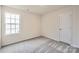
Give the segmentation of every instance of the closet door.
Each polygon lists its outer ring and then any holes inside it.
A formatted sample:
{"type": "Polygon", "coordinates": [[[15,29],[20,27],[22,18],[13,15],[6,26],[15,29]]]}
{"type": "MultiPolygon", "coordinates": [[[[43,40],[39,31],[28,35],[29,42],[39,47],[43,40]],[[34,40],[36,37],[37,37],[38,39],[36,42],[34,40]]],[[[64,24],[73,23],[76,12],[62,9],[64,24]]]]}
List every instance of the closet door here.
{"type": "Polygon", "coordinates": [[[59,15],[59,40],[63,42],[65,42],[71,44],[71,42],[72,38],[71,40],[72,32],[72,13],[70,12],[66,13],[64,13],[59,15]]]}

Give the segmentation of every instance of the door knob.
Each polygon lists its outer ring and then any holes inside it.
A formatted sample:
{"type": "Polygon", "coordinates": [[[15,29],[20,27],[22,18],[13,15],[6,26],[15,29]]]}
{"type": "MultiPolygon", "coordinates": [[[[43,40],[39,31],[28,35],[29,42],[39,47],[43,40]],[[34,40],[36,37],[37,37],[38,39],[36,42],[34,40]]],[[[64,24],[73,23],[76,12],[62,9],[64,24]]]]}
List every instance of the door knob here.
{"type": "Polygon", "coordinates": [[[63,29],[59,28],[60,31],[63,29]]]}

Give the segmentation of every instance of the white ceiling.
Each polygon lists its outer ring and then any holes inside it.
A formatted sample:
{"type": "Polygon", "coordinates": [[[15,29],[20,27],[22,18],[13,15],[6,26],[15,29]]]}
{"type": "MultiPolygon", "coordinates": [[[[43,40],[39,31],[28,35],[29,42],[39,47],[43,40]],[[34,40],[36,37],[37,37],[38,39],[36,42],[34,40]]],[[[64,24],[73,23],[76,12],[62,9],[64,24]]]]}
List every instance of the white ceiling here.
{"type": "Polygon", "coordinates": [[[6,5],[9,7],[17,8],[22,10],[27,11],[34,13],[39,14],[41,15],[49,12],[60,8],[65,7],[64,5],[6,5]]]}

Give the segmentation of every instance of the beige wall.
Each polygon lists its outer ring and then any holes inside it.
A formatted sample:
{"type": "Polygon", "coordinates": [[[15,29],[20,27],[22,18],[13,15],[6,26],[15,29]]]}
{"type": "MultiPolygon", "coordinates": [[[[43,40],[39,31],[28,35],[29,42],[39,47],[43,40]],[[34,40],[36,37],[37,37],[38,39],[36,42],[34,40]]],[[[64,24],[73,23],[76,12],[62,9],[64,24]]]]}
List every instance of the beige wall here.
{"type": "Polygon", "coordinates": [[[58,15],[62,13],[71,12],[72,12],[73,16],[72,21],[72,29],[73,27],[72,32],[72,41],[71,45],[76,46],[74,47],[79,47],[79,7],[77,6],[68,6],[70,7],[66,7],[56,10],[57,11],[53,11],[49,13],[42,16],[42,35],[52,39],[60,41],[59,40],[58,36],[59,38],[58,26],[59,28],[59,24],[58,21],[59,23],[58,19],[58,15]]]}
{"type": "Polygon", "coordinates": [[[3,29],[2,34],[3,38],[2,36],[3,41],[2,39],[2,45],[5,45],[16,42],[29,39],[29,38],[33,38],[39,36],[40,36],[40,18],[37,14],[27,13],[29,12],[24,12],[24,11],[11,8],[3,6],[2,11],[3,9],[3,14],[1,15],[3,15],[2,19],[3,17],[2,21],[3,19],[2,24],[3,24],[2,26],[3,28],[1,29],[3,29]],[[20,33],[12,35],[6,35],[5,32],[5,26],[4,19],[5,21],[4,17],[5,18],[4,16],[5,12],[15,13],[16,14],[20,14],[21,18],[20,19],[20,33]]]}

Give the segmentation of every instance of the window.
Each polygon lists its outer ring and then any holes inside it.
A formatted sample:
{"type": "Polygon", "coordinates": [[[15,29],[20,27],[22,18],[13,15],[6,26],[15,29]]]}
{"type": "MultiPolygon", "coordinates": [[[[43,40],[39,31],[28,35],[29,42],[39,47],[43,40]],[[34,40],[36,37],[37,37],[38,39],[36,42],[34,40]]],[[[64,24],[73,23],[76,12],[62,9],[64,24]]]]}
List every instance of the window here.
{"type": "Polygon", "coordinates": [[[5,22],[6,34],[12,34],[19,33],[19,15],[15,14],[5,13],[5,22]]]}

